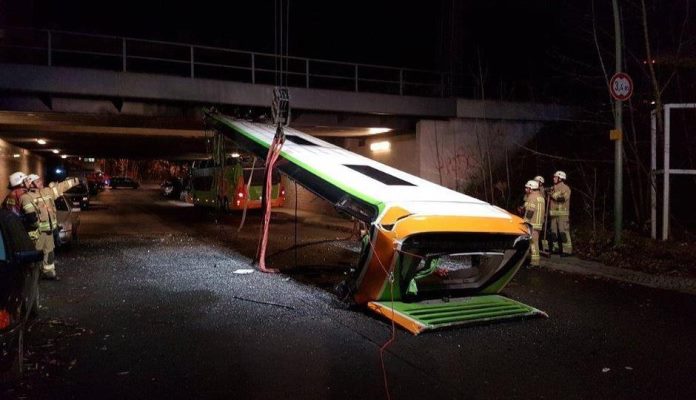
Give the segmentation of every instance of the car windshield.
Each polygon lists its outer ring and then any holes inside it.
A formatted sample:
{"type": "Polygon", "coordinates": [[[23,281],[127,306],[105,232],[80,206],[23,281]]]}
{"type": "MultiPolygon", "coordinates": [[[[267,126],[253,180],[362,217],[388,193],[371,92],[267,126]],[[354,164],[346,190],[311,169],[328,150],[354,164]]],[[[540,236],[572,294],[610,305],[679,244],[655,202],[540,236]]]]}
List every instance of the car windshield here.
{"type": "Polygon", "coordinates": [[[73,187],[66,191],[66,193],[73,194],[83,194],[88,192],[88,191],[87,187],[83,184],[80,184],[80,185],[73,187]]]}

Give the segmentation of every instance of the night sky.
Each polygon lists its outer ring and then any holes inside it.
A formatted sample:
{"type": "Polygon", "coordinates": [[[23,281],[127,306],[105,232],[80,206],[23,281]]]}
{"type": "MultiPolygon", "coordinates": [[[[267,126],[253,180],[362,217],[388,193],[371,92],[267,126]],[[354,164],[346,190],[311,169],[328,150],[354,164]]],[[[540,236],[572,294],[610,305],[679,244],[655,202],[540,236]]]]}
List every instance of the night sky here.
{"type": "MultiPolygon", "coordinates": [[[[470,61],[476,53],[486,58],[486,64],[499,66],[510,73],[527,75],[537,69],[553,40],[558,36],[553,15],[556,2],[547,0],[511,1],[500,0],[460,2],[455,0],[419,1],[415,2],[354,0],[349,2],[295,0],[290,2],[290,55],[412,67],[449,70],[452,62],[461,63],[463,58],[470,61]]],[[[0,0],[5,2],[8,24],[16,26],[29,26],[170,40],[269,52],[274,52],[274,0],[229,2],[222,8],[219,2],[201,0],[193,2],[123,0],[118,2],[107,2],[87,0],[0,0]]]]}

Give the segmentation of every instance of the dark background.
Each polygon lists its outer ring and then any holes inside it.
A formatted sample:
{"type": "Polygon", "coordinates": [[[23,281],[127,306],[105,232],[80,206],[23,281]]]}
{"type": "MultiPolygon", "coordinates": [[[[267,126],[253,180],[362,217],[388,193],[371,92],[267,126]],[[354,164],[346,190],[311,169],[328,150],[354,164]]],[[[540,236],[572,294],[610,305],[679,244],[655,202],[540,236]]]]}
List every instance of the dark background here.
{"type": "MultiPolygon", "coordinates": [[[[312,0],[295,0],[290,2],[288,37],[290,55],[295,56],[417,68],[451,72],[460,90],[457,94],[464,97],[538,101],[554,101],[608,109],[606,80],[599,61],[597,46],[605,64],[607,76],[614,72],[613,16],[610,1],[584,0],[557,1],[547,0],[490,0],[484,1],[444,0],[407,2],[390,0],[337,2],[312,0]]],[[[75,0],[0,0],[0,26],[48,28],[90,33],[110,34],[225,47],[251,51],[275,53],[278,45],[273,37],[276,26],[275,1],[267,0],[238,2],[141,0],[103,1],[75,0]]],[[[694,97],[693,75],[696,53],[696,26],[688,16],[696,14],[696,0],[646,0],[652,48],[664,80],[677,67],[679,75],[664,94],[681,100],[694,97]],[[673,58],[690,58],[674,66],[673,58]]],[[[649,103],[652,99],[649,76],[646,66],[640,0],[620,0],[625,46],[625,71],[632,75],[636,86],[635,103],[649,103]]]]}
{"type": "MultiPolygon", "coordinates": [[[[528,92],[535,85],[541,86],[555,71],[551,68],[553,49],[563,45],[565,28],[563,18],[556,17],[569,10],[561,8],[556,1],[540,0],[520,1],[468,1],[444,0],[411,2],[358,0],[346,2],[291,0],[288,34],[290,55],[296,56],[447,71],[460,74],[470,87],[475,76],[485,75],[485,82],[496,88],[495,92],[510,92],[511,82],[528,92]]],[[[123,0],[118,2],[75,0],[56,1],[44,0],[0,0],[0,25],[59,29],[79,32],[111,34],[201,44],[272,53],[276,51],[274,1],[232,2],[197,1],[193,2],[123,0]]]]}
{"type": "MultiPolygon", "coordinates": [[[[599,198],[602,218],[611,221],[613,169],[613,143],[606,138],[614,124],[612,105],[606,82],[615,71],[614,31],[611,1],[595,0],[500,0],[375,1],[357,0],[346,2],[291,0],[287,36],[291,56],[427,69],[452,73],[454,95],[467,98],[560,103],[577,106],[579,112],[575,120],[547,128],[528,146],[534,149],[509,162],[523,167],[525,176],[561,168],[588,182],[575,180],[576,187],[591,183],[599,198]]],[[[44,28],[90,33],[99,33],[224,47],[259,52],[277,53],[275,1],[216,2],[203,0],[193,2],[128,0],[113,2],[78,0],[0,0],[0,26],[44,28]]],[[[635,86],[633,98],[624,105],[626,219],[628,224],[644,230],[649,216],[648,173],[650,154],[650,112],[655,106],[655,89],[648,69],[641,0],[619,0],[623,37],[624,72],[631,74],[635,86]]],[[[649,38],[662,103],[696,102],[696,0],[645,0],[649,38]]],[[[683,168],[696,168],[696,152],[691,133],[696,113],[682,112],[673,120],[673,162],[683,168]]],[[[674,209],[689,209],[679,201],[692,198],[696,179],[682,176],[673,189],[674,209]]],[[[694,214],[680,210],[674,216],[694,214]]],[[[675,223],[685,222],[682,216],[675,223]]]]}

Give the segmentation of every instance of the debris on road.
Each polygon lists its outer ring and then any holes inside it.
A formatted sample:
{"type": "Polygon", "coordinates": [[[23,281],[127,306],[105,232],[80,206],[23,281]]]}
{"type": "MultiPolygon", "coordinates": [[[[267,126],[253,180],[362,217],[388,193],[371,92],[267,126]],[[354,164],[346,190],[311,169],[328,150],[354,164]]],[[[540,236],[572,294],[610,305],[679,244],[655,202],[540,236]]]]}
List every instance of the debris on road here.
{"type": "Polygon", "coordinates": [[[238,269],[232,272],[235,274],[250,274],[254,272],[254,270],[252,269],[238,269]]]}

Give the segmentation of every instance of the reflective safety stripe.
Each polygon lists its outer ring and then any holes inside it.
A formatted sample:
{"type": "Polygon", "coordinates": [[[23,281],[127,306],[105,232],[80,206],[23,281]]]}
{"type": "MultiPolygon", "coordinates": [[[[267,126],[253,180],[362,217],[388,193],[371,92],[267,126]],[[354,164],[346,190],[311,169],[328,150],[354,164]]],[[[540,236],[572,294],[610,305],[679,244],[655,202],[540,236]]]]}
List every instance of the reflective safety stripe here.
{"type": "Polygon", "coordinates": [[[550,216],[569,216],[569,211],[565,210],[550,210],[549,213],[550,216]]]}
{"type": "Polygon", "coordinates": [[[544,211],[545,205],[545,201],[542,196],[538,195],[536,201],[537,205],[536,207],[536,211],[534,220],[532,224],[534,229],[542,230],[543,225],[544,211]]]}
{"type": "Polygon", "coordinates": [[[39,230],[43,232],[52,232],[51,225],[48,221],[42,221],[40,222],[39,223],[39,230]]]}

